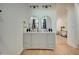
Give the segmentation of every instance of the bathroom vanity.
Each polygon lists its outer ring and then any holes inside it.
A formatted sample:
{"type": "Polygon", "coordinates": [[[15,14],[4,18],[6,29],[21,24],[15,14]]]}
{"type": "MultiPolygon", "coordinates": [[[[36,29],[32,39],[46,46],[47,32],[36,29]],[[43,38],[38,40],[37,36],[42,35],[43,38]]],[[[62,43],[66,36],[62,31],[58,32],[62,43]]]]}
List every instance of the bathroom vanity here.
{"type": "MultiPolygon", "coordinates": [[[[55,47],[55,42],[56,44],[55,39],[55,35],[57,35],[53,32],[52,27],[50,24],[52,23],[50,23],[51,21],[50,22],[45,19],[47,18],[43,18],[44,20],[45,21],[41,20],[43,21],[41,22],[37,20],[38,21],[34,20],[39,18],[37,18],[33,17],[31,22],[31,19],[30,22],[27,23],[30,23],[29,28],[26,24],[24,28],[23,39],[23,45],[24,49],[54,49],[55,47]],[[34,22],[36,21],[37,23],[34,22]],[[49,22],[49,23],[48,24],[48,22],[49,22]],[[27,27],[28,27],[28,28],[27,29],[27,27]],[[34,19],[33,19],[33,18],[34,18],[34,19]]],[[[25,23],[25,22],[24,21],[24,23],[25,23]]]]}
{"type": "Polygon", "coordinates": [[[45,32],[28,32],[30,33],[25,33],[23,34],[24,40],[24,49],[54,49],[55,47],[55,33],[50,32],[52,33],[48,32],[43,33],[45,32]]]}

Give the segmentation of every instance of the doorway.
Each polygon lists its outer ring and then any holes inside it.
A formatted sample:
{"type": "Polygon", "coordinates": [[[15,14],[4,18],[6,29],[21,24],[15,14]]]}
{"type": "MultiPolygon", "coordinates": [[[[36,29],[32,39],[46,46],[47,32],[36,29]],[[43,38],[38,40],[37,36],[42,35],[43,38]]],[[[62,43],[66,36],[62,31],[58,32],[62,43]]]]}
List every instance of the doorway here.
{"type": "Polygon", "coordinates": [[[57,39],[56,37],[57,41],[57,44],[60,44],[58,43],[63,44],[67,44],[67,11],[66,4],[57,4],[57,10],[56,8],[57,14],[57,30],[56,35],[57,39]]]}

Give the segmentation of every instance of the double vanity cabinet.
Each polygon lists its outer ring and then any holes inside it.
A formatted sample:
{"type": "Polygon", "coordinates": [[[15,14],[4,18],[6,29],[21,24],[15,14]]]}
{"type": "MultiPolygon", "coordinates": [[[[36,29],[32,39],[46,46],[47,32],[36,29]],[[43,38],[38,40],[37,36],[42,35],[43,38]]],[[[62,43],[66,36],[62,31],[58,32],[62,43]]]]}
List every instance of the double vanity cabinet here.
{"type": "Polygon", "coordinates": [[[24,40],[23,42],[24,44],[23,43],[24,49],[54,49],[55,47],[55,33],[51,32],[27,32],[23,34],[23,38],[24,40]]]}
{"type": "Polygon", "coordinates": [[[27,21],[22,22],[24,23],[23,30],[24,28],[23,39],[23,43],[24,49],[54,49],[55,47],[55,42],[56,44],[55,39],[55,31],[52,30],[54,29],[52,25],[52,21],[50,17],[49,16],[45,16],[40,19],[38,17],[34,16],[35,17],[29,17],[31,18],[27,21]]]}

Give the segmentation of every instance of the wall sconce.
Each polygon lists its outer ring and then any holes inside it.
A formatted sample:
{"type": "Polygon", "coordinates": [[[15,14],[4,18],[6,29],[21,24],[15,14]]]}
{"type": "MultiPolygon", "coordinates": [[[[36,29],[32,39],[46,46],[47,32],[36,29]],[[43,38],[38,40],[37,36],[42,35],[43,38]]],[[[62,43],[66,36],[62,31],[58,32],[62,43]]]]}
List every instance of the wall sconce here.
{"type": "Polygon", "coordinates": [[[35,8],[33,9],[40,7],[37,5],[30,5],[30,8],[35,8]]]}
{"type": "MultiPolygon", "coordinates": [[[[42,5],[41,7],[44,8],[51,8],[53,6],[49,5],[42,5]]],[[[31,6],[29,7],[34,9],[39,7],[38,5],[29,5],[31,6]]]]}
{"type": "Polygon", "coordinates": [[[43,7],[48,8],[47,4],[46,6],[43,7]]]}
{"type": "Polygon", "coordinates": [[[42,5],[42,8],[47,8],[51,7],[51,5],[42,5]]]}
{"type": "Polygon", "coordinates": [[[0,10],[1,13],[3,11],[1,10],[0,10]]]}

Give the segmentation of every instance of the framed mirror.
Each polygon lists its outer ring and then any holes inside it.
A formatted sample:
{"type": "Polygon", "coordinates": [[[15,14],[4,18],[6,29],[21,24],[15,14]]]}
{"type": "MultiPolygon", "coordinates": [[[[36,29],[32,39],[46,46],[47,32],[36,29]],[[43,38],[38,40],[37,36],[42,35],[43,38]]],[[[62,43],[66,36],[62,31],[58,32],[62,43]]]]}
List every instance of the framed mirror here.
{"type": "Polygon", "coordinates": [[[49,16],[45,16],[40,19],[41,20],[40,24],[41,22],[41,29],[45,29],[52,28],[52,21],[50,17],[49,16]]]}
{"type": "Polygon", "coordinates": [[[45,18],[44,17],[41,21],[42,26],[41,27],[42,29],[46,29],[47,27],[47,19],[45,18]]]}
{"type": "Polygon", "coordinates": [[[51,32],[50,31],[52,32],[52,21],[50,17],[49,16],[45,16],[41,18],[40,21],[41,28],[43,32],[47,31],[51,32]]]}
{"type": "Polygon", "coordinates": [[[29,27],[32,29],[38,29],[39,27],[39,18],[35,16],[31,16],[33,17],[30,17],[29,23],[29,27]]]}

